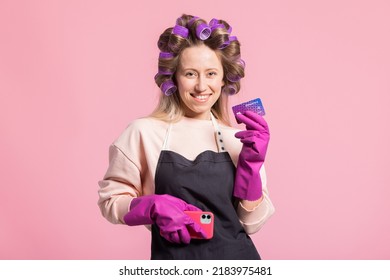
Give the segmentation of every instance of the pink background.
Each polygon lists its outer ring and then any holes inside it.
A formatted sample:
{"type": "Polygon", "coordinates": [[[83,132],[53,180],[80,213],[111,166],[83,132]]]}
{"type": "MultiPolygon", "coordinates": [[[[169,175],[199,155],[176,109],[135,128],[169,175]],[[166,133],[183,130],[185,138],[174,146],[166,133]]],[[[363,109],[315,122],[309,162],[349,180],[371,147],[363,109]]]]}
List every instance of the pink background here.
{"type": "Polygon", "coordinates": [[[158,52],[156,41],[165,27],[171,26],[182,12],[198,15],[208,20],[214,17],[227,19],[242,44],[242,55],[247,63],[247,75],[243,82],[243,91],[231,100],[231,105],[257,97],[262,97],[271,131],[271,140],[267,162],[269,190],[276,209],[275,215],[253,239],[264,259],[390,259],[390,166],[389,131],[390,109],[390,6],[388,1],[335,1],[236,1],[229,5],[224,1],[77,1],[25,1],[1,0],[0,5],[0,107],[1,153],[0,259],[148,259],[150,238],[146,228],[111,225],[102,217],[97,206],[97,181],[104,175],[108,162],[108,147],[132,119],[148,114],[155,106],[159,93],[153,79],[156,69],[158,52]]]}

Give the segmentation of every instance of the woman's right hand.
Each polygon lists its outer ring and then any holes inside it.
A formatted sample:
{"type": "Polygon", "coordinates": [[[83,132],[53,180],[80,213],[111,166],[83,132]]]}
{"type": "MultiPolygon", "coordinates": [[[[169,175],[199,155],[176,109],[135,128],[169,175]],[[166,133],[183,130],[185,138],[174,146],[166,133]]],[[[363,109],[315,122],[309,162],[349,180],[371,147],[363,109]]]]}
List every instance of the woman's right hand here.
{"type": "Polygon", "coordinates": [[[262,184],[259,172],[264,162],[270,137],[268,125],[262,116],[250,111],[246,111],[242,114],[236,115],[237,120],[245,124],[247,129],[236,133],[235,137],[239,138],[243,145],[238,159],[237,166],[234,189],[234,196],[244,200],[255,201],[261,198],[262,194],[262,184]]]}
{"type": "Polygon", "coordinates": [[[161,235],[170,242],[189,244],[191,239],[189,230],[196,232],[202,237],[205,238],[206,234],[198,223],[194,222],[184,211],[201,211],[200,209],[178,198],[167,194],[161,195],[157,195],[148,195],[135,198],[131,201],[130,210],[124,217],[125,223],[130,226],[150,224],[154,223],[159,227],[161,235]]]}

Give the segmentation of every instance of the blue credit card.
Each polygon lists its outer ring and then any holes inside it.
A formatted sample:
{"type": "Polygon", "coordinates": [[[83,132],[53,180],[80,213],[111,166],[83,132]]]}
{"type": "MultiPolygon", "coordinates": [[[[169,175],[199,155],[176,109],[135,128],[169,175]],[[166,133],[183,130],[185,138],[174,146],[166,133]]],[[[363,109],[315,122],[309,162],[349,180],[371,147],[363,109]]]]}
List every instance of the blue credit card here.
{"type": "Polygon", "coordinates": [[[260,98],[258,98],[233,106],[232,108],[234,115],[241,114],[246,111],[251,111],[263,116],[265,115],[265,111],[260,98]]]}

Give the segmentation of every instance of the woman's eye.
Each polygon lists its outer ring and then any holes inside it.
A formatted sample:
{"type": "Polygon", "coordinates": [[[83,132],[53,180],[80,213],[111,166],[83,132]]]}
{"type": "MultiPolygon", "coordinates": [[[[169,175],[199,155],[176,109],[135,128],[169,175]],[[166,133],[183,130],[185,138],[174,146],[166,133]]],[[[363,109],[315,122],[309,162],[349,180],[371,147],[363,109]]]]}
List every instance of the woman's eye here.
{"type": "Polygon", "coordinates": [[[209,71],[208,76],[215,76],[218,74],[215,72],[210,72],[209,71]]]}
{"type": "Polygon", "coordinates": [[[191,72],[187,72],[186,74],[185,72],[185,76],[190,77],[194,77],[195,75],[195,73],[191,72]]]}

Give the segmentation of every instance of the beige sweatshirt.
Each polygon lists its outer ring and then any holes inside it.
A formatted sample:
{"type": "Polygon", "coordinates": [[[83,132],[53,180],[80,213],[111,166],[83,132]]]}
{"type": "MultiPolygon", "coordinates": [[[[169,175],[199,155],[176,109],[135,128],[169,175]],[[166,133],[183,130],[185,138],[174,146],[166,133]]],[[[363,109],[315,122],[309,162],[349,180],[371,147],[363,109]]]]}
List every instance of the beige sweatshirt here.
{"type": "MultiPolygon", "coordinates": [[[[157,163],[169,125],[169,123],[152,118],[143,118],[133,121],[109,148],[109,166],[103,180],[99,181],[99,197],[98,204],[104,217],[112,223],[123,223],[123,217],[129,210],[130,203],[133,198],[143,195],[154,194],[155,187],[154,180],[157,163]]],[[[178,122],[173,124],[168,140],[168,149],[178,153],[190,160],[194,160],[198,154],[206,150],[219,151],[216,142],[214,126],[210,120],[199,120],[185,117],[178,122]]],[[[268,193],[264,164],[260,171],[263,188],[263,201],[253,210],[246,210],[241,203],[238,204],[237,213],[241,223],[248,234],[256,233],[274,212],[274,208],[268,193]]],[[[243,144],[234,135],[238,130],[219,123],[219,128],[222,134],[225,147],[235,165],[243,144]]]]}

